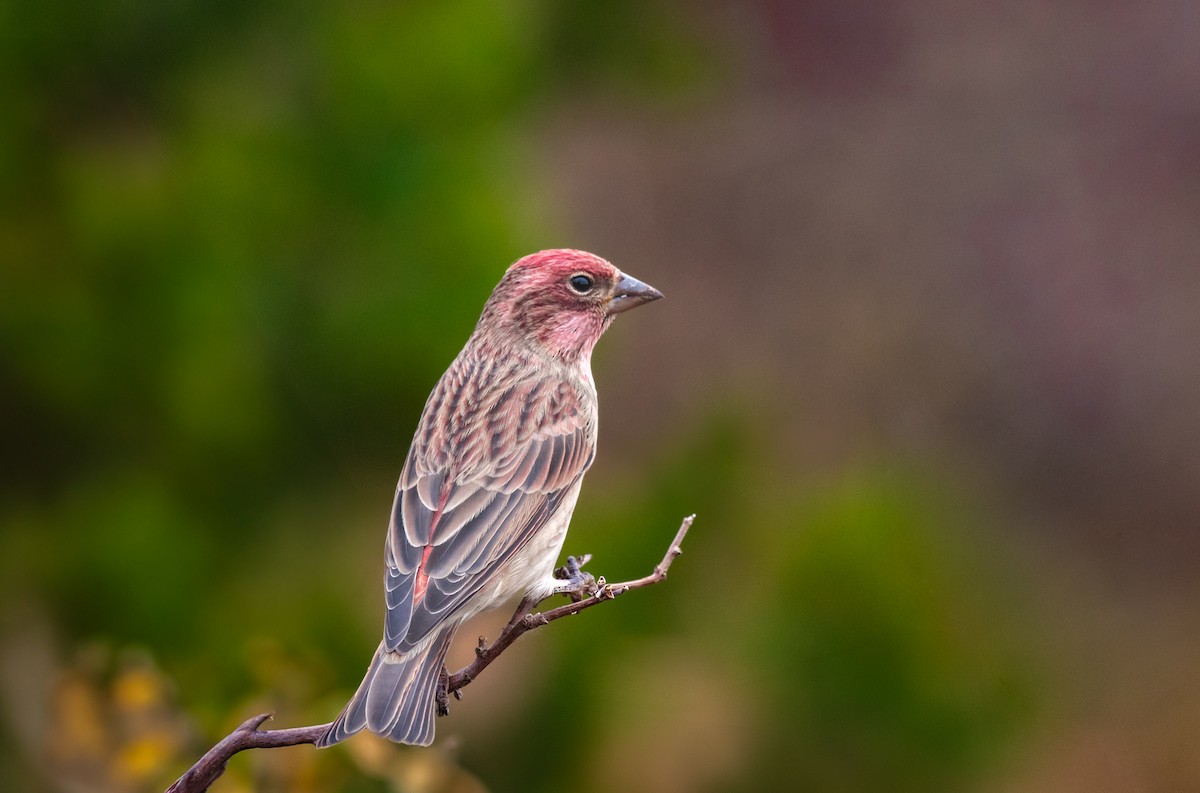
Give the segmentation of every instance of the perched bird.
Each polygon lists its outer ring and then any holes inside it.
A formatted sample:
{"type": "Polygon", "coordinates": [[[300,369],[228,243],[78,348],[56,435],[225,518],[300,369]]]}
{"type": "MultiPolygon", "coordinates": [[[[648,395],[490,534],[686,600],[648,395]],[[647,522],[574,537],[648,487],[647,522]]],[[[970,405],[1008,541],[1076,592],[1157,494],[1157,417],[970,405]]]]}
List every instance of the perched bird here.
{"type": "Polygon", "coordinates": [[[578,588],[579,582],[553,576],[584,474],[594,459],[597,430],[597,397],[589,363],[594,346],[616,315],[663,295],[589,252],[563,249],[534,253],[515,262],[494,289],[468,342],[436,385],[425,406],[397,486],[386,541],[386,612],[384,637],[357,692],[317,744],[325,747],[365,729],[405,744],[430,745],[434,736],[435,702],[447,649],[457,628],[469,617],[521,595],[541,597],[578,588]]]}

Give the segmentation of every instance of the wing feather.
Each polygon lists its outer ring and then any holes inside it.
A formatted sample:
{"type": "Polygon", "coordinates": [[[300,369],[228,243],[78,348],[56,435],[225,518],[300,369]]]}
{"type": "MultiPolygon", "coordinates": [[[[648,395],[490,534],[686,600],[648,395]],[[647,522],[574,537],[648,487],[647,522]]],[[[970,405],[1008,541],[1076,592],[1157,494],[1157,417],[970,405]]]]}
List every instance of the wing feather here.
{"type": "Polygon", "coordinates": [[[425,509],[432,511],[437,510],[440,492],[445,477],[443,471],[422,477],[416,482],[416,491],[425,509]]]}
{"type": "Polygon", "coordinates": [[[407,634],[413,612],[414,582],[421,552],[418,547],[407,545],[397,553],[393,552],[392,532],[389,532],[387,547],[387,569],[385,577],[385,600],[386,604],[385,641],[389,647],[397,645],[407,634]]]}
{"type": "MultiPolygon", "coordinates": [[[[438,529],[434,538],[435,545],[443,546],[468,524],[474,522],[479,515],[489,509],[499,494],[485,488],[459,488],[457,492],[464,497],[447,505],[439,522],[438,529]]],[[[430,561],[439,554],[435,549],[430,561]]]]}

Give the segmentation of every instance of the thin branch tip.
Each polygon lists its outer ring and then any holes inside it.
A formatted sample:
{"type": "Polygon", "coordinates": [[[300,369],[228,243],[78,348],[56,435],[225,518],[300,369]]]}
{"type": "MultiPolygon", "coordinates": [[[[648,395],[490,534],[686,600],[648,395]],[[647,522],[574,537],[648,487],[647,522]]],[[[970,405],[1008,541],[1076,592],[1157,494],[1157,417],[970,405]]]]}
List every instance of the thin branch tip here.
{"type": "Polygon", "coordinates": [[[258,731],[262,724],[266,722],[274,719],[274,712],[267,712],[248,719],[237,730],[242,731],[253,732],[258,731]]]}

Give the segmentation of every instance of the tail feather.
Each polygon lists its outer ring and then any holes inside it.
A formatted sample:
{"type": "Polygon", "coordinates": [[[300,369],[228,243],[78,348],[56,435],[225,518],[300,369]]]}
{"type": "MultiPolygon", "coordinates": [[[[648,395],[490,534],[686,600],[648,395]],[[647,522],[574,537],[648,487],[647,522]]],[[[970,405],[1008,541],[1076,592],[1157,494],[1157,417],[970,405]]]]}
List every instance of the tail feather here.
{"type": "Polygon", "coordinates": [[[431,744],[434,738],[435,700],[439,678],[454,629],[449,627],[433,638],[429,645],[402,657],[380,645],[360,686],[342,712],[316,744],[319,749],[337,743],[353,734],[365,729],[400,743],[425,746],[431,744]]]}

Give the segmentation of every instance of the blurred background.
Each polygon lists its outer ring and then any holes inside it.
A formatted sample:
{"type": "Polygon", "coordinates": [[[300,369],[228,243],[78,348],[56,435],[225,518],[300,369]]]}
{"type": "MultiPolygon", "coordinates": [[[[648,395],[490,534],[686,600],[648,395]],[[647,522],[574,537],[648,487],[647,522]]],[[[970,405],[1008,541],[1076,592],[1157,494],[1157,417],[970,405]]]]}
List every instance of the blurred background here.
{"type": "MultiPolygon", "coordinates": [[[[602,442],[566,546],[613,581],[648,573],[686,513],[699,517],[668,582],[526,637],[464,693],[427,751],[358,738],[327,752],[303,747],[239,754],[214,791],[758,791],[1174,791],[1200,788],[1200,32],[1200,5],[1184,0],[729,1],[290,3],[278,2],[7,2],[0,9],[0,769],[7,791],[158,791],[242,719],[272,709],[279,727],[330,721],[356,686],[380,635],[383,536],[395,481],[426,394],[465,340],[489,291],[509,262],[541,247],[585,247],[665,291],[669,299],[623,317],[597,350],[602,442]]],[[[462,631],[459,662],[505,614],[462,631]]]]}

